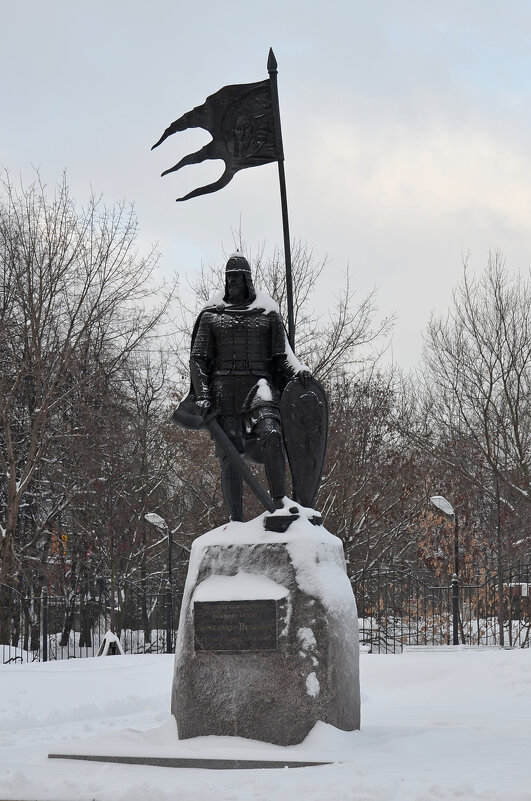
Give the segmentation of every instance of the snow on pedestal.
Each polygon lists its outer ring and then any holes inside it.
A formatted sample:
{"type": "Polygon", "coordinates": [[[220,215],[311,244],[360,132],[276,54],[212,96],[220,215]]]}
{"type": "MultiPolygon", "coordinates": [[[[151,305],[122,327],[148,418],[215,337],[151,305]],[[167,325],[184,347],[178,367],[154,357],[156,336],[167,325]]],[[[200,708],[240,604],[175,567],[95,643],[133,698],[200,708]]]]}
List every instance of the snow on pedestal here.
{"type": "Polygon", "coordinates": [[[265,531],[262,516],[247,523],[231,522],[194,540],[180,616],[172,694],[172,712],[176,717],[180,739],[206,735],[236,735],[283,745],[300,743],[319,720],[346,731],[359,729],[360,713],[359,674],[359,646],[356,604],[346,572],[341,541],[320,526],[311,525],[309,518],[316,512],[298,507],[300,517],[282,534],[265,531]]]}

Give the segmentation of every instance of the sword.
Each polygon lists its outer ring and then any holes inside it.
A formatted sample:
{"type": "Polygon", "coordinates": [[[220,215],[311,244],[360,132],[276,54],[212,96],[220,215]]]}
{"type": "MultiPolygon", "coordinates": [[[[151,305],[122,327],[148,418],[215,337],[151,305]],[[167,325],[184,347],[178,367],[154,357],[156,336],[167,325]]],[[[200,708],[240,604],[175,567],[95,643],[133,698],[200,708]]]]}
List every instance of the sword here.
{"type": "Polygon", "coordinates": [[[277,511],[275,506],[270,496],[261,483],[255,476],[220,425],[217,419],[218,411],[214,411],[204,419],[204,424],[233,466],[237,469],[244,480],[258,499],[269,512],[273,513],[277,511]]]}
{"type": "Polygon", "coordinates": [[[195,430],[205,427],[209,430],[213,438],[234,467],[238,470],[240,474],[257,498],[269,512],[273,513],[277,510],[270,496],[261,483],[254,475],[220,425],[217,419],[219,412],[216,410],[212,412],[204,419],[197,413],[194,399],[189,395],[182,401],[171,417],[173,423],[182,427],[195,430]]]}

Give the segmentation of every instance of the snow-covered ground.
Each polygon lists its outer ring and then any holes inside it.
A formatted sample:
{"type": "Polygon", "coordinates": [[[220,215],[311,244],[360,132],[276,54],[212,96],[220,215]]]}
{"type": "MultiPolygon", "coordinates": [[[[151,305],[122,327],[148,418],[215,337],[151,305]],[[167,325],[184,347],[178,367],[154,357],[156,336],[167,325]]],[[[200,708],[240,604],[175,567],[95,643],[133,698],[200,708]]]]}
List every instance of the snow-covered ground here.
{"type": "Polygon", "coordinates": [[[178,742],[169,712],[173,657],[161,655],[115,656],[54,663],[0,666],[0,801],[92,801],[167,801],[273,801],[388,801],[392,799],[419,801],[448,799],[522,801],[531,799],[530,747],[531,743],[531,650],[459,649],[407,650],[401,655],[361,655],[362,731],[348,734],[319,723],[303,744],[285,749],[236,738],[207,738],[178,742]],[[175,769],[46,759],[49,751],[73,751],[81,738],[87,741],[80,750],[145,754],[216,756],[221,758],[274,759],[282,752],[294,760],[333,760],[334,764],[319,767],[249,770],[175,769]]]}

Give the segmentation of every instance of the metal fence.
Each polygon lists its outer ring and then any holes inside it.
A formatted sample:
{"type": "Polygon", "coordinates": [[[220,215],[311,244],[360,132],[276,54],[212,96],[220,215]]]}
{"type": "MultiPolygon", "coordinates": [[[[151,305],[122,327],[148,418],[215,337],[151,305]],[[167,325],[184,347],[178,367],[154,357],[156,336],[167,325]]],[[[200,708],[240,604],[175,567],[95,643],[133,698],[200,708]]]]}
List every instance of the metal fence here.
{"type": "MultiPolygon", "coordinates": [[[[352,583],[357,602],[360,628],[360,641],[371,653],[398,653],[406,646],[441,646],[457,642],[468,645],[502,645],[514,647],[531,647],[531,565],[520,565],[504,570],[502,584],[495,575],[475,584],[436,584],[409,572],[380,568],[364,571],[352,583]]],[[[108,630],[116,633],[124,653],[171,653],[175,646],[175,636],[183,592],[176,591],[154,592],[128,581],[116,585],[107,578],[98,578],[77,587],[75,592],[59,596],[50,594],[45,590],[39,595],[23,595],[13,588],[0,584],[0,661],[4,663],[41,661],[97,656],[108,630]]]]}
{"type": "Polygon", "coordinates": [[[176,622],[179,616],[182,593],[168,589],[164,592],[148,590],[128,581],[116,585],[106,578],[98,578],[85,583],[72,592],[60,596],[49,594],[45,588],[40,595],[23,595],[13,588],[0,584],[0,661],[4,663],[41,661],[96,656],[103,644],[106,633],[112,631],[118,638],[124,653],[169,653],[174,650],[176,622]]]}
{"type": "Polygon", "coordinates": [[[520,565],[505,569],[501,583],[496,575],[476,584],[468,583],[461,585],[455,580],[446,584],[435,584],[408,572],[379,568],[362,572],[352,583],[357,602],[360,630],[360,641],[373,653],[398,653],[406,646],[427,646],[448,645],[456,643],[468,645],[502,645],[514,647],[529,647],[531,622],[531,565],[520,565]]]}

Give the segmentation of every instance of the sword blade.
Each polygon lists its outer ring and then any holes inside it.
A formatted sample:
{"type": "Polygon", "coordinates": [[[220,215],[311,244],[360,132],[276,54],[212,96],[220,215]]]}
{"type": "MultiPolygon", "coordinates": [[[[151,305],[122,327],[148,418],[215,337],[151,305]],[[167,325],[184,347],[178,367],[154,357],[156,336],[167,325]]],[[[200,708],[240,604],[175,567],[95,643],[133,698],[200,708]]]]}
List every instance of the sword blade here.
{"type": "Polygon", "coordinates": [[[268,511],[272,513],[277,510],[270,496],[258,479],[254,475],[220,425],[215,417],[205,419],[205,425],[235,468],[240,472],[240,474],[258,499],[268,511]]]}

